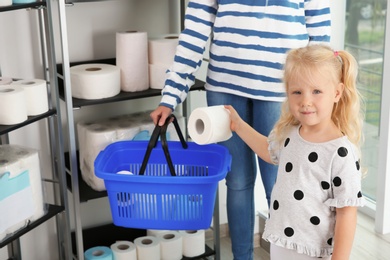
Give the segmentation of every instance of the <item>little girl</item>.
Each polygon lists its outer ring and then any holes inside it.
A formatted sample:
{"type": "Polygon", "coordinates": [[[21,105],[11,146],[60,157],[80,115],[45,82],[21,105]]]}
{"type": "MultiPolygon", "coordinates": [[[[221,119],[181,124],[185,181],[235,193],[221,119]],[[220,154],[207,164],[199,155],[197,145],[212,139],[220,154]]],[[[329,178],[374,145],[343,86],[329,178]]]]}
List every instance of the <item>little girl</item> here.
{"type": "Polygon", "coordinates": [[[348,259],[352,248],[357,218],[357,207],[363,206],[364,202],[361,191],[360,146],[363,116],[360,96],[356,87],[357,69],[356,60],[346,51],[333,51],[330,47],[323,45],[312,45],[290,51],[287,56],[284,71],[284,78],[287,98],[283,105],[281,117],[268,137],[261,135],[241,119],[233,107],[229,105],[224,106],[230,111],[231,130],[238,134],[257,155],[267,162],[279,165],[278,176],[272,193],[270,212],[262,238],[271,243],[271,260],[295,259],[294,260],[321,258],[326,259],[348,259]]]}

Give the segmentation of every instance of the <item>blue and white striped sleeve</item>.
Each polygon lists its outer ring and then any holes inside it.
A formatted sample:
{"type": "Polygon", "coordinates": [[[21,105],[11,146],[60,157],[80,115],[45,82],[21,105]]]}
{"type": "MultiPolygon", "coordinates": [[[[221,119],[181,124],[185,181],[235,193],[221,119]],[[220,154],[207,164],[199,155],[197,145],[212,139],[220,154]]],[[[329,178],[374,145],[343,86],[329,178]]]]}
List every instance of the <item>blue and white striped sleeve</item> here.
{"type": "Polygon", "coordinates": [[[195,83],[195,73],[199,68],[202,62],[206,44],[211,34],[214,23],[217,10],[217,0],[201,0],[193,1],[191,0],[187,6],[185,18],[185,29],[181,32],[173,64],[168,71],[164,88],[162,92],[163,96],[160,105],[166,106],[174,110],[177,105],[184,101],[190,88],[195,83]]]}
{"type": "Polygon", "coordinates": [[[305,15],[307,31],[308,31],[310,44],[315,43],[330,43],[331,27],[330,0],[305,0],[305,15]]]}

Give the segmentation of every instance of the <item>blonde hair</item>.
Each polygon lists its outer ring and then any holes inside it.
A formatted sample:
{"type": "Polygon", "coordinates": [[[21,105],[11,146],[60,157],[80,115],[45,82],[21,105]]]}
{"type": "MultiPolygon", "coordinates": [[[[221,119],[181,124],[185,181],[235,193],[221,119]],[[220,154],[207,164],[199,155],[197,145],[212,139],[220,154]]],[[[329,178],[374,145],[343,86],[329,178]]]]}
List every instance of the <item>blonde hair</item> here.
{"type": "MultiPolygon", "coordinates": [[[[310,45],[302,48],[294,49],[288,52],[284,68],[284,81],[287,93],[291,80],[298,79],[302,76],[309,80],[313,74],[321,73],[331,79],[335,84],[344,83],[344,90],[338,103],[334,104],[331,118],[336,125],[344,135],[360,149],[360,145],[362,140],[362,128],[364,115],[362,99],[356,85],[358,70],[358,66],[354,57],[346,51],[340,51],[336,52],[326,45],[319,44],[315,45],[310,45]]],[[[281,117],[275,125],[274,130],[275,137],[279,144],[283,142],[287,133],[291,126],[300,124],[289,111],[288,100],[288,96],[282,107],[281,117]]]]}

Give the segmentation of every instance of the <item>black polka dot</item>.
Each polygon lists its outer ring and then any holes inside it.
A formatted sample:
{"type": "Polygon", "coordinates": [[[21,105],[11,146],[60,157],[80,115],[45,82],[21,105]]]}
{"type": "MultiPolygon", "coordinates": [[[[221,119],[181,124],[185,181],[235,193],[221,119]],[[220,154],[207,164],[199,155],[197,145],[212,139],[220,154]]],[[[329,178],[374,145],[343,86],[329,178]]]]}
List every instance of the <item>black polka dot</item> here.
{"type": "Polygon", "coordinates": [[[360,162],[358,161],[356,161],[356,167],[359,172],[360,169],[360,162]]]}
{"type": "Polygon", "coordinates": [[[304,196],[304,193],[300,190],[296,190],[293,195],[296,200],[302,200],[304,196]]]}
{"type": "Polygon", "coordinates": [[[285,228],[284,232],[286,236],[291,237],[294,235],[294,230],[290,227],[286,227],[288,228],[285,228]]]}
{"type": "Polygon", "coordinates": [[[291,162],[288,162],[285,167],[285,171],[287,172],[291,172],[293,168],[293,166],[291,162]]]}
{"type": "Polygon", "coordinates": [[[288,138],[285,140],[284,147],[285,147],[289,144],[290,140],[290,138],[288,138]]]}
{"type": "Polygon", "coordinates": [[[329,238],[327,241],[328,246],[329,245],[332,245],[333,239],[334,238],[329,238]]]}
{"type": "Polygon", "coordinates": [[[273,208],[274,210],[278,210],[279,206],[279,203],[276,199],[273,204],[273,208]]]}
{"type": "Polygon", "coordinates": [[[321,185],[324,190],[328,190],[330,188],[330,184],[328,182],[324,181],[323,182],[322,180],[321,185]]]}
{"type": "Polygon", "coordinates": [[[343,147],[340,147],[338,150],[338,154],[340,157],[344,157],[347,156],[348,152],[347,148],[343,147]]]}
{"type": "Polygon", "coordinates": [[[308,158],[310,162],[314,162],[317,161],[318,157],[318,154],[315,152],[311,152],[308,157],[308,158]]]}
{"type": "Polygon", "coordinates": [[[361,198],[362,196],[362,194],[360,190],[357,195],[358,198],[361,198]]]}
{"type": "Polygon", "coordinates": [[[335,177],[333,180],[333,182],[334,186],[338,187],[341,186],[342,182],[341,178],[339,177],[335,177]]]}
{"type": "Polygon", "coordinates": [[[320,219],[316,216],[314,216],[310,218],[310,222],[314,225],[319,225],[320,223],[320,219]]]}

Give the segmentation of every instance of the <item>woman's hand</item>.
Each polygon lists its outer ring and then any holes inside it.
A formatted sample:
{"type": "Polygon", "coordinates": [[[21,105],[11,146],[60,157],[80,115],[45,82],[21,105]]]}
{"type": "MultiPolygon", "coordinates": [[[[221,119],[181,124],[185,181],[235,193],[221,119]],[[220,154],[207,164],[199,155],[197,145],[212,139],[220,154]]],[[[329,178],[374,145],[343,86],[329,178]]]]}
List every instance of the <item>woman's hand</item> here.
{"type": "Polygon", "coordinates": [[[172,111],[172,109],[164,106],[158,106],[155,110],[150,113],[150,117],[152,118],[154,124],[156,125],[163,126],[167,118],[171,115],[172,111]]]}

